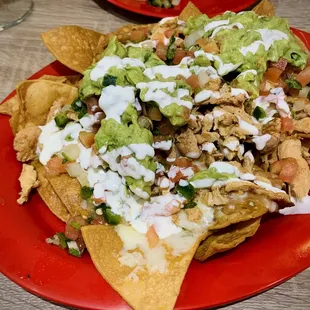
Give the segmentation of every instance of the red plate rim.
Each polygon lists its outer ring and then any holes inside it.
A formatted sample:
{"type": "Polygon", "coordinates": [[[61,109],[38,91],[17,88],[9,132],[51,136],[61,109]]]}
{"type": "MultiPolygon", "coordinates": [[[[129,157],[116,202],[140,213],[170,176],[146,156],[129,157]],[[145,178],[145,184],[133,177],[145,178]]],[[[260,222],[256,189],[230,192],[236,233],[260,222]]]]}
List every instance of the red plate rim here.
{"type": "MultiPolygon", "coordinates": [[[[141,15],[150,16],[158,18],[162,18],[172,16],[176,16],[180,14],[183,9],[189,1],[183,1],[180,5],[173,8],[167,8],[169,9],[155,7],[147,4],[141,4],[141,7],[132,6],[125,1],[119,0],[106,0],[110,3],[125,10],[133,12],[141,15]]],[[[261,0],[248,0],[244,3],[237,2],[231,10],[231,11],[236,12],[247,9],[261,0]]],[[[220,10],[214,14],[210,14],[211,17],[215,15],[222,14],[227,10],[223,9],[224,10],[220,10]]],[[[204,4],[206,0],[201,0],[199,1],[196,0],[194,4],[199,5],[197,2],[204,4]]],[[[204,13],[206,13],[206,9],[200,10],[204,13]]]]}
{"type": "MultiPolygon", "coordinates": [[[[308,229],[307,223],[309,223],[310,215],[301,215],[297,216],[282,217],[280,222],[275,217],[263,223],[259,233],[248,242],[234,250],[211,260],[203,264],[193,261],[182,287],[180,295],[176,305],[176,309],[198,309],[224,305],[244,299],[262,292],[282,283],[310,266],[310,241],[309,234],[303,235],[308,229]],[[268,273],[274,273],[272,280],[268,280],[261,284],[253,283],[237,283],[242,286],[231,289],[230,297],[227,296],[222,300],[210,295],[207,301],[203,297],[191,303],[188,296],[195,295],[197,288],[193,284],[206,269],[213,272],[209,281],[213,280],[214,275],[219,278],[211,285],[216,289],[222,290],[220,279],[225,277],[225,272],[229,272],[234,276],[240,276],[241,268],[245,269],[244,276],[246,282],[247,272],[251,273],[251,266],[238,266],[238,259],[248,256],[259,264],[262,253],[253,254],[253,246],[256,242],[257,248],[262,249],[267,245],[266,253],[272,253],[277,256],[276,261],[272,262],[267,267],[263,266],[259,273],[263,273],[268,278],[268,273]],[[294,233],[285,235],[286,240],[282,240],[272,232],[277,231],[282,231],[290,227],[294,227],[294,233]],[[278,253],[272,247],[276,248],[281,241],[285,247],[283,252],[278,253]],[[294,249],[294,238],[298,238],[298,243],[294,249]],[[236,266],[236,268],[227,268],[227,264],[236,266]],[[268,237],[272,239],[274,243],[268,242],[268,237]],[[282,270],[276,270],[279,266],[282,270]]],[[[105,301],[101,304],[97,301],[93,304],[87,300],[70,298],[70,290],[67,291],[69,296],[60,296],[49,288],[26,280],[27,274],[23,273],[26,266],[11,269],[4,266],[4,256],[15,252],[13,247],[0,246],[0,270],[3,274],[14,282],[28,291],[51,301],[65,305],[87,309],[115,309],[115,305],[119,309],[129,309],[125,302],[110,287],[92,267],[91,275],[94,279],[94,283],[98,283],[103,286],[102,295],[107,290],[112,301],[105,301]]],[[[33,221],[28,215],[35,211],[45,220],[50,232],[63,228],[63,224],[47,210],[42,210],[43,203],[37,194],[32,197],[30,204],[33,210],[25,209],[23,210],[29,218],[29,225],[33,221]],[[43,217],[44,213],[48,213],[48,217],[43,217]]],[[[76,73],[56,61],[32,75],[29,79],[35,79],[45,74],[56,75],[67,75],[76,73]]],[[[49,261],[49,251],[56,253],[58,257],[63,258],[63,262],[71,268],[72,264],[80,264],[76,259],[71,257],[58,248],[43,244],[39,250],[46,255],[45,259],[56,266],[59,262],[49,261]]],[[[310,34],[293,28],[294,33],[301,38],[310,49],[310,34]]],[[[13,177],[17,180],[20,167],[15,161],[11,167],[2,169],[12,169],[13,177]]],[[[0,192],[0,215],[6,214],[5,205],[3,198],[4,194],[0,192]]],[[[0,244],[9,244],[5,239],[9,236],[3,228],[0,232],[0,244]]],[[[87,254],[81,264],[92,265],[90,259],[87,254]]],[[[39,272],[37,281],[46,281],[45,274],[39,272]]],[[[10,208],[20,208],[12,203],[16,197],[11,197],[10,208]]],[[[17,192],[18,184],[12,189],[8,189],[14,192],[14,196],[17,192]]],[[[15,91],[5,98],[3,102],[14,96],[15,91]]],[[[14,152],[12,148],[8,152],[10,157],[14,152]]],[[[25,246],[18,239],[17,241],[20,247],[25,246]]],[[[208,286],[201,293],[207,294],[208,286]]],[[[4,224],[5,219],[0,219],[0,223],[4,224]]],[[[15,258],[19,263],[21,258],[15,258]]],[[[0,155],[0,164],[3,155],[0,155]]],[[[23,238],[27,239],[27,233],[23,238]]],[[[208,278],[209,274],[203,276],[208,278]]],[[[12,136],[7,139],[12,140],[12,136]]],[[[16,224],[18,227],[18,218],[16,224]]],[[[3,123],[7,123],[7,119],[3,123]]]]}

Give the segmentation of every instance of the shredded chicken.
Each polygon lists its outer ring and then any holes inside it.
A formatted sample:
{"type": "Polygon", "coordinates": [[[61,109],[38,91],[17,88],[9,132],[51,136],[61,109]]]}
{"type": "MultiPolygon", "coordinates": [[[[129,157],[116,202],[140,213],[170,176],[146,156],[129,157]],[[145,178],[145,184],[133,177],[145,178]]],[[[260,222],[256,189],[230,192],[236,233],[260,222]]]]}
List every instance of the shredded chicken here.
{"type": "Polygon", "coordinates": [[[308,194],[310,187],[310,176],[309,167],[307,162],[302,156],[301,140],[293,139],[288,138],[282,142],[279,146],[278,151],[279,159],[283,159],[286,158],[291,157],[296,159],[298,163],[298,169],[296,174],[291,184],[292,193],[298,198],[302,198],[308,194]]]}
{"type": "Polygon", "coordinates": [[[188,128],[187,130],[182,133],[176,138],[177,142],[177,146],[180,151],[181,154],[190,158],[199,158],[201,154],[201,150],[198,146],[198,142],[194,133],[191,129],[188,128]]]}
{"type": "Polygon", "coordinates": [[[202,215],[202,211],[197,207],[193,207],[195,208],[185,209],[185,212],[189,221],[195,222],[198,223],[200,222],[202,215]]]}
{"type": "Polygon", "coordinates": [[[14,145],[13,143],[14,148],[17,152],[17,159],[22,162],[27,162],[27,161],[35,159],[37,155],[36,154],[36,149],[39,136],[41,132],[40,128],[36,126],[25,128],[24,128],[17,133],[14,140],[14,145]]]}
{"type": "Polygon", "coordinates": [[[27,164],[23,164],[21,175],[20,174],[19,180],[21,187],[21,192],[19,193],[20,197],[17,201],[20,204],[22,204],[28,200],[28,197],[32,188],[34,188],[38,187],[39,183],[37,179],[37,173],[33,166],[27,164]]]}

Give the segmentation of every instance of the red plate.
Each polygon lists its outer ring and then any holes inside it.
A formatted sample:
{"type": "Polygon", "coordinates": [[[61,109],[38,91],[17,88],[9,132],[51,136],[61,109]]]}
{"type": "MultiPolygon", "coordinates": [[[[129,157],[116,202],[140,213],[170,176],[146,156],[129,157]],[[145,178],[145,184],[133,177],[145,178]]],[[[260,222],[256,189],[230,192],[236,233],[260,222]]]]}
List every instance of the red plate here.
{"type": "MultiPolygon", "coordinates": [[[[0,172],[0,271],[10,279],[30,292],[55,302],[80,308],[95,309],[130,309],[120,296],[108,285],[96,270],[87,253],[80,259],[75,258],[59,248],[45,243],[45,239],[64,229],[64,224],[51,213],[41,199],[38,194],[34,194],[28,203],[22,206],[17,205],[16,200],[18,196],[19,188],[18,179],[22,164],[16,161],[13,146],[13,137],[7,117],[0,115],[0,172]]],[[[193,309],[204,308],[222,305],[248,297],[268,289],[290,278],[310,266],[310,236],[309,231],[310,215],[297,215],[295,216],[279,216],[271,217],[262,224],[257,234],[242,245],[229,252],[214,258],[204,263],[192,262],[185,279],[175,309],[193,309]]],[[[59,75],[72,75],[72,71],[55,61],[30,78],[38,78],[44,74],[59,75]]],[[[298,30],[294,30],[297,35],[310,47],[310,34],[298,30]]],[[[8,98],[14,96],[14,91],[8,98]]]]}
{"type": "MultiPolygon", "coordinates": [[[[156,7],[147,4],[147,0],[145,2],[141,2],[144,0],[106,0],[109,2],[119,7],[129,11],[148,16],[158,17],[161,18],[169,16],[178,16],[189,1],[190,0],[181,0],[180,5],[168,9],[156,7]]],[[[192,3],[200,9],[200,11],[206,14],[211,17],[225,12],[226,11],[231,11],[238,12],[248,8],[259,1],[256,0],[240,0],[236,1],[232,0],[191,0],[192,3]]]]}

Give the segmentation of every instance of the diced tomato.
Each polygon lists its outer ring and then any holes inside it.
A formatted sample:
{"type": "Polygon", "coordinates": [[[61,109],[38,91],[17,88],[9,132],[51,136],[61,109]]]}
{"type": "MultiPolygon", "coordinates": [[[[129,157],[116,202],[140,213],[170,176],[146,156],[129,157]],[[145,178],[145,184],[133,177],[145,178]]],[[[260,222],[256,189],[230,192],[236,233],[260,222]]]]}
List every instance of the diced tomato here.
{"type": "Polygon", "coordinates": [[[279,69],[274,67],[271,67],[265,72],[264,77],[267,81],[269,81],[275,83],[277,83],[281,74],[282,74],[282,70],[279,69]]]}
{"type": "Polygon", "coordinates": [[[199,80],[197,75],[194,74],[192,75],[188,78],[186,79],[186,83],[191,86],[192,89],[195,90],[199,88],[200,87],[199,80]]]}
{"type": "Polygon", "coordinates": [[[73,240],[77,240],[80,236],[81,238],[81,231],[80,229],[81,227],[86,225],[87,223],[85,219],[84,219],[80,216],[74,216],[70,218],[66,224],[65,233],[65,235],[68,239],[73,240]]]}
{"type": "Polygon", "coordinates": [[[158,42],[156,48],[156,54],[161,60],[165,61],[167,58],[166,59],[167,53],[167,51],[168,47],[162,42],[158,42]]]}
{"type": "Polygon", "coordinates": [[[51,176],[56,176],[60,174],[65,173],[67,172],[63,163],[63,159],[59,157],[52,157],[47,163],[45,167],[46,171],[47,174],[51,176]]]}
{"type": "Polygon", "coordinates": [[[138,30],[133,30],[130,36],[130,41],[138,43],[139,42],[143,41],[147,39],[147,35],[148,31],[147,28],[142,28],[138,30]]]}
{"type": "Polygon", "coordinates": [[[101,225],[105,224],[105,220],[103,216],[95,215],[91,222],[92,225],[101,225]]]}
{"type": "Polygon", "coordinates": [[[176,166],[180,167],[181,168],[187,168],[191,166],[192,166],[192,161],[185,157],[180,157],[176,159],[173,164],[176,166]]]}
{"type": "Polygon", "coordinates": [[[288,62],[287,61],[287,60],[283,58],[279,58],[281,59],[277,62],[271,63],[271,65],[270,66],[274,68],[276,68],[282,71],[282,72],[284,71],[286,67],[288,62]]]}
{"type": "Polygon", "coordinates": [[[284,182],[291,183],[294,179],[298,169],[298,163],[296,159],[294,158],[289,158],[291,157],[277,161],[271,165],[270,170],[273,173],[278,174],[280,179],[284,182]]]}
{"type": "Polygon", "coordinates": [[[281,130],[285,132],[287,131],[291,131],[295,129],[294,128],[293,119],[291,118],[285,117],[287,118],[282,117],[281,120],[281,130]]]}
{"type": "Polygon", "coordinates": [[[186,51],[185,51],[181,49],[176,49],[175,54],[173,60],[173,64],[177,65],[177,63],[178,65],[185,56],[186,58],[186,51]]]}
{"type": "Polygon", "coordinates": [[[175,183],[179,182],[183,177],[184,179],[184,176],[180,170],[178,171],[177,171],[176,175],[171,179],[170,180],[175,183]]]}
{"type": "Polygon", "coordinates": [[[297,81],[300,82],[301,86],[304,87],[309,83],[310,83],[310,66],[308,66],[297,75],[296,78],[297,81]]]}
{"type": "Polygon", "coordinates": [[[79,134],[79,139],[83,145],[87,148],[90,148],[94,143],[95,134],[91,132],[81,131],[79,134]]]}
{"type": "Polygon", "coordinates": [[[83,253],[86,248],[85,242],[84,241],[82,235],[81,235],[75,240],[80,251],[80,253],[83,253]]]}
{"type": "Polygon", "coordinates": [[[154,248],[158,243],[159,242],[159,238],[155,230],[153,225],[151,226],[150,226],[146,234],[146,235],[148,242],[150,248],[154,248]]]}
{"type": "Polygon", "coordinates": [[[176,36],[175,32],[177,31],[174,29],[167,29],[164,33],[165,37],[169,38],[173,35],[175,34],[176,36]]]}

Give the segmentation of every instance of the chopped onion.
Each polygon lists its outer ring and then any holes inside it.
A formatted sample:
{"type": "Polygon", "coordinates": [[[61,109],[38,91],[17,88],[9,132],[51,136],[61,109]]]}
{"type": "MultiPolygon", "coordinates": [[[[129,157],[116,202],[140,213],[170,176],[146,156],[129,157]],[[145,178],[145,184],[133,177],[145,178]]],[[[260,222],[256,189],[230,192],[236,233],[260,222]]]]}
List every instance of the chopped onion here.
{"type": "Polygon", "coordinates": [[[68,173],[71,177],[77,177],[81,175],[81,174],[85,172],[81,167],[80,164],[75,162],[76,163],[72,163],[66,164],[66,169],[68,173]]]}
{"type": "Polygon", "coordinates": [[[76,144],[70,144],[66,146],[65,146],[62,151],[67,158],[71,161],[73,161],[77,159],[78,158],[80,153],[80,149],[78,145],[76,144]]]}
{"type": "Polygon", "coordinates": [[[292,106],[293,111],[298,112],[298,111],[302,111],[305,107],[305,99],[301,98],[297,99],[299,98],[297,98],[294,103],[293,108],[292,106]]]}
{"type": "Polygon", "coordinates": [[[304,98],[308,98],[308,94],[310,91],[310,87],[308,86],[306,86],[301,89],[298,95],[298,96],[304,98]]]}
{"type": "Polygon", "coordinates": [[[154,45],[154,42],[150,40],[148,40],[143,43],[142,44],[143,49],[144,48],[148,48],[153,49],[154,45]]]}
{"type": "Polygon", "coordinates": [[[200,86],[203,87],[205,86],[208,81],[209,83],[210,78],[207,73],[203,70],[201,70],[198,75],[198,78],[200,86]]]}
{"type": "Polygon", "coordinates": [[[81,186],[87,186],[89,187],[88,175],[86,171],[82,170],[84,171],[77,177],[77,179],[79,182],[81,186]]]}
{"type": "Polygon", "coordinates": [[[186,48],[190,48],[191,46],[195,45],[195,42],[203,36],[204,32],[204,30],[198,30],[192,33],[188,36],[186,37],[184,41],[184,45],[186,48]]]}

